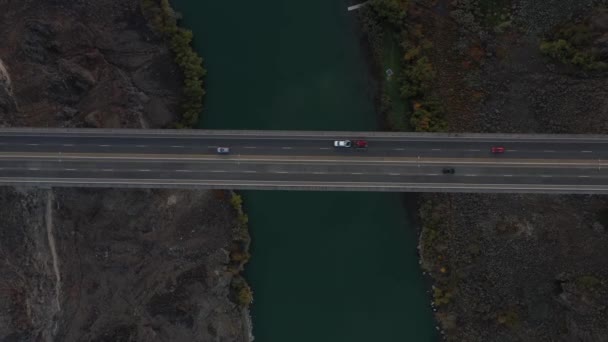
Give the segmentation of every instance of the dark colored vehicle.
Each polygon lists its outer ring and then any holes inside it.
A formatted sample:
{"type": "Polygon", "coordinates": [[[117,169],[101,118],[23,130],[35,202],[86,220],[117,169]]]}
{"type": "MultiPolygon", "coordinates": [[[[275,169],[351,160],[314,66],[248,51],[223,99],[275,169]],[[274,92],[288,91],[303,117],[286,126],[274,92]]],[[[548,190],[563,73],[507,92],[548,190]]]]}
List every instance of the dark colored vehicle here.
{"type": "Polygon", "coordinates": [[[455,173],[455,169],[453,168],[443,168],[442,171],[443,174],[453,174],[455,173]]]}
{"type": "Polygon", "coordinates": [[[505,148],[501,146],[495,146],[491,147],[491,152],[494,153],[503,153],[505,152],[505,148]]]}
{"type": "Polygon", "coordinates": [[[368,146],[368,142],[365,140],[355,140],[354,142],[354,146],[357,148],[367,148],[368,146]]]}

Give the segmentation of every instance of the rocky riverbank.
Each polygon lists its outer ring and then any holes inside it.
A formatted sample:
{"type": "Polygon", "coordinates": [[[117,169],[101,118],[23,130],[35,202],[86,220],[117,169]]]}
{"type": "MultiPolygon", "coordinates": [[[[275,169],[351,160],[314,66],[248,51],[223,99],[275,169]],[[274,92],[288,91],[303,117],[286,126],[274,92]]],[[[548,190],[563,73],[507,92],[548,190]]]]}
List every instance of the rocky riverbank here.
{"type": "MultiPolygon", "coordinates": [[[[607,341],[608,265],[605,257],[608,244],[606,213],[608,199],[604,196],[499,195],[487,194],[432,194],[422,196],[420,213],[424,224],[419,244],[423,265],[436,281],[433,290],[437,318],[448,341],[607,341]]],[[[552,38],[561,27],[574,27],[590,47],[595,46],[600,51],[608,30],[608,15],[601,7],[601,1],[554,1],[549,3],[530,1],[439,1],[428,3],[434,15],[423,28],[433,45],[429,56],[436,71],[435,94],[443,103],[450,132],[608,133],[608,75],[604,72],[560,62],[541,52],[541,43],[552,38]]],[[[598,55],[598,62],[608,56],[598,55]]]]}
{"type": "MultiPolygon", "coordinates": [[[[549,2],[521,0],[422,0],[418,1],[372,0],[361,20],[378,65],[396,70],[397,78],[386,77],[379,101],[379,110],[385,117],[391,129],[442,130],[464,132],[608,133],[608,44],[608,13],[606,1],[557,0],[549,2]],[[400,42],[400,49],[395,54],[396,42],[400,42]]],[[[605,256],[608,245],[607,213],[608,199],[604,196],[572,196],[481,194],[421,194],[418,209],[422,227],[419,245],[422,267],[432,278],[433,305],[442,335],[450,341],[607,341],[608,266],[605,256]]]]}
{"type": "MultiPolygon", "coordinates": [[[[0,273],[0,341],[248,341],[247,314],[236,301],[232,283],[236,275],[231,265],[230,251],[241,223],[227,193],[222,191],[134,190],[102,189],[51,189],[0,188],[0,273]]],[[[137,0],[63,1],[36,1],[0,2],[3,19],[0,26],[4,42],[0,47],[0,126],[81,127],[165,127],[176,120],[182,91],[182,76],[167,45],[147,25],[137,0]]]]}

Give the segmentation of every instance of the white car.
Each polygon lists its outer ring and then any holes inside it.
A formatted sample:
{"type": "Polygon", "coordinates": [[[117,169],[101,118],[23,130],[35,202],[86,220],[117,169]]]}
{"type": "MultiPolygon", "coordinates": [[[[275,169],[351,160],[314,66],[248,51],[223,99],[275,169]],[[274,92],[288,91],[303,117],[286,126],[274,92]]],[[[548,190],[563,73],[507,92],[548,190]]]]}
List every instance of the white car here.
{"type": "Polygon", "coordinates": [[[229,154],[230,152],[230,151],[229,147],[217,147],[217,153],[220,154],[229,154]]]}
{"type": "Polygon", "coordinates": [[[352,145],[350,140],[335,140],[334,143],[334,147],[343,147],[350,148],[351,146],[352,145]]]}

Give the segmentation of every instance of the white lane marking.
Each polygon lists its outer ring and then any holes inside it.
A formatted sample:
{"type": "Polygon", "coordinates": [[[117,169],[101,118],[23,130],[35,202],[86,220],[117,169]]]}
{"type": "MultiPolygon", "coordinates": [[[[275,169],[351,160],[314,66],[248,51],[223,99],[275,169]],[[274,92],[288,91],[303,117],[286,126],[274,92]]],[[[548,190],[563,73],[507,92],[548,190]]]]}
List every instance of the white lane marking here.
{"type": "Polygon", "coordinates": [[[144,172],[148,172],[151,170],[147,169],[140,169],[137,171],[144,172]]]}
{"type": "Polygon", "coordinates": [[[331,148],[325,147],[323,147],[319,149],[323,150],[328,150],[331,148]]]}
{"type": "Polygon", "coordinates": [[[584,151],[580,151],[583,153],[591,153],[594,151],[582,150],[584,151]]]}
{"type": "Polygon", "coordinates": [[[429,173],[431,174],[426,174],[430,176],[436,176],[440,174],[434,173],[429,173]]]}
{"type": "Polygon", "coordinates": [[[285,171],[276,171],[274,173],[282,174],[286,174],[289,172],[285,171]]]}
{"type": "Polygon", "coordinates": [[[102,169],[102,171],[107,172],[111,172],[114,170],[112,169],[102,169]]]}
{"type": "Polygon", "coordinates": [[[325,172],[313,172],[313,174],[321,175],[319,174],[325,174],[325,172]]]}
{"type": "Polygon", "coordinates": [[[469,149],[466,151],[477,152],[482,151],[478,149],[469,149]]]}
{"type": "Polygon", "coordinates": [[[441,151],[441,149],[432,149],[432,151],[441,151]]]}
{"type": "Polygon", "coordinates": [[[398,176],[401,174],[397,173],[389,173],[389,175],[394,176],[398,176]]]}
{"type": "Polygon", "coordinates": [[[193,172],[190,170],[180,169],[182,170],[174,170],[177,172],[193,172]]]}
{"type": "Polygon", "coordinates": [[[64,144],[62,145],[66,147],[75,146],[73,144],[64,144]]]}
{"type": "Polygon", "coordinates": [[[41,170],[38,168],[28,168],[28,170],[33,171],[41,170]]]}
{"type": "Polygon", "coordinates": [[[207,146],[207,148],[216,148],[219,146],[207,146]]]}
{"type": "Polygon", "coordinates": [[[283,147],[281,148],[287,150],[292,149],[292,147],[283,147]]]}
{"type": "Polygon", "coordinates": [[[67,168],[63,170],[67,171],[75,171],[78,169],[69,168],[67,168]]]}
{"type": "Polygon", "coordinates": [[[147,145],[136,145],[136,147],[140,148],[147,147],[147,145]]]}
{"type": "Polygon", "coordinates": [[[542,152],[551,153],[556,152],[553,150],[545,150],[542,152]]]}
{"type": "Polygon", "coordinates": [[[170,147],[174,148],[182,148],[185,146],[177,145],[174,145],[170,147]]]}
{"type": "Polygon", "coordinates": [[[509,152],[517,152],[517,150],[513,150],[509,149],[505,151],[509,152]]]}
{"type": "Polygon", "coordinates": [[[223,173],[228,171],[222,170],[212,170],[209,172],[219,173],[223,173]]]}
{"type": "Polygon", "coordinates": [[[357,172],[355,172],[350,174],[354,175],[361,175],[364,173],[357,172]]]}
{"type": "Polygon", "coordinates": [[[257,173],[257,171],[249,170],[246,170],[242,172],[246,173],[257,173]]]}
{"type": "Polygon", "coordinates": [[[512,177],[513,175],[508,174],[507,176],[507,174],[502,176],[507,177],[512,177]]]}
{"type": "Polygon", "coordinates": [[[548,178],[552,177],[552,175],[541,175],[541,177],[548,178]]]}
{"type": "Polygon", "coordinates": [[[104,147],[108,147],[112,145],[103,144],[105,145],[99,145],[97,146],[104,147]]]}
{"type": "Polygon", "coordinates": [[[255,149],[258,147],[252,146],[246,146],[245,149],[255,149]]]}
{"type": "Polygon", "coordinates": [[[394,150],[399,151],[403,151],[406,149],[402,148],[396,148],[394,150]]]}
{"type": "Polygon", "coordinates": [[[37,146],[40,144],[26,144],[29,146],[37,146]]]}
{"type": "Polygon", "coordinates": [[[577,177],[582,178],[588,178],[591,176],[585,175],[580,175],[577,177]]]}
{"type": "Polygon", "coordinates": [[[472,177],[478,176],[475,174],[465,174],[465,176],[472,177]]]}

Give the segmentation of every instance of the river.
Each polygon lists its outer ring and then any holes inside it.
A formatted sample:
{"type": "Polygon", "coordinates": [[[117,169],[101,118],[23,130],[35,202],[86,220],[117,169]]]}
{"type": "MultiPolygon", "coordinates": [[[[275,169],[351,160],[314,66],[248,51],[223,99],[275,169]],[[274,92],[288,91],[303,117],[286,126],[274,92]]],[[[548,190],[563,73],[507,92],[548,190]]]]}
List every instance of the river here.
{"type": "MultiPolygon", "coordinates": [[[[436,339],[434,324],[416,254],[416,235],[398,194],[370,193],[247,191],[244,195],[252,236],[252,259],[247,268],[246,277],[254,291],[253,319],[256,341],[265,342],[379,342],[432,341],[436,339]]],[[[183,16],[183,25],[193,30],[196,50],[205,58],[207,93],[201,127],[219,129],[376,130],[376,123],[367,68],[355,31],[354,15],[346,11],[347,3],[341,0],[311,0],[299,2],[280,0],[229,2],[225,1],[174,0],[173,5],[183,16]]]]}

